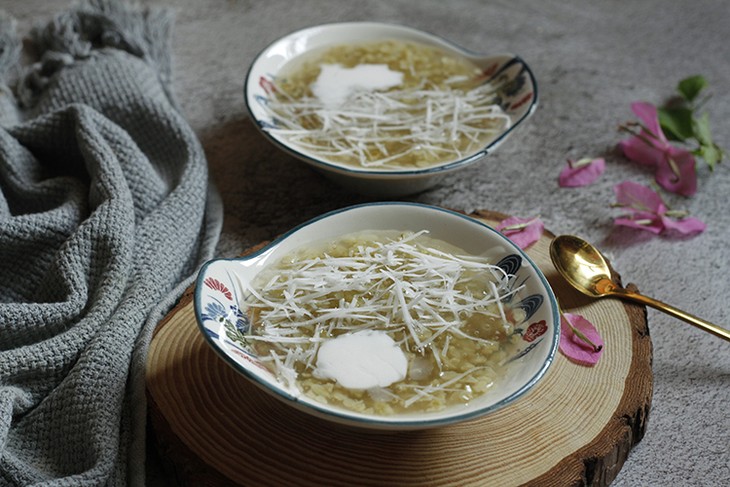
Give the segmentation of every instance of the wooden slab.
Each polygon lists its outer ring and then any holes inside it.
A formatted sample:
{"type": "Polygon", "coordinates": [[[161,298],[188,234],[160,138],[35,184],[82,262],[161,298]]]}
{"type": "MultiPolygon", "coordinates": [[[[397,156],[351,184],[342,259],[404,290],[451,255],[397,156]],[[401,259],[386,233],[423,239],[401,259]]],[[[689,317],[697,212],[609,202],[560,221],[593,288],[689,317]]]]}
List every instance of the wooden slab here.
{"type": "MultiPolygon", "coordinates": [[[[400,485],[463,486],[467,485],[604,486],[613,481],[633,446],[644,436],[652,395],[651,348],[645,308],[613,300],[591,301],[569,288],[553,268],[548,252],[552,235],[547,233],[527,251],[549,280],[564,310],[582,314],[597,326],[606,344],[602,360],[593,368],[573,364],[559,353],[552,367],[533,392],[512,405],[482,419],[432,430],[390,433],[361,430],[332,424],[291,408],[253,386],[216,355],[198,331],[193,312],[191,288],[159,326],[148,353],[147,378],[151,420],[160,454],[181,485],[313,485],[400,485]]],[[[505,216],[480,210],[470,216],[493,223],[505,216]]]]}

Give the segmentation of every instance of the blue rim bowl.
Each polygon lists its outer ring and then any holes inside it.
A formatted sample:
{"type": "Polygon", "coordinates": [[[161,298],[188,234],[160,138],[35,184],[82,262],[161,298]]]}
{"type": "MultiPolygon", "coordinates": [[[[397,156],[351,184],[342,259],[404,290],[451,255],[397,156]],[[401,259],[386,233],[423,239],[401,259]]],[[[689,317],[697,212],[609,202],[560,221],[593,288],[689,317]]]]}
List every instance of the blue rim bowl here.
{"type": "Polygon", "coordinates": [[[310,165],[337,183],[360,193],[376,196],[389,197],[403,196],[425,190],[438,183],[444,175],[472,164],[493,152],[533,114],[538,105],[538,86],[533,72],[523,59],[513,54],[480,55],[433,34],[400,25],[372,22],[348,22],[318,25],[291,33],[275,41],[258,54],[249,68],[244,84],[244,99],[249,113],[256,126],[270,142],[292,156],[310,165]],[[265,108],[269,95],[266,88],[285,64],[297,57],[322,47],[379,40],[391,39],[430,45],[467,58],[483,70],[487,82],[494,82],[501,86],[495,101],[511,119],[510,126],[484,146],[464,157],[420,169],[389,170],[355,167],[325,160],[312,153],[291,146],[283,136],[269,132],[279,124],[265,108]]]}
{"type": "Polygon", "coordinates": [[[239,258],[213,260],[205,264],[198,274],[194,295],[194,310],[199,329],[212,349],[245,378],[280,400],[307,413],[335,422],[364,428],[392,430],[421,429],[451,424],[484,416],[500,409],[527,395],[544,376],[553,361],[558,346],[560,327],[557,301],[544,275],[527,254],[500,233],[482,222],[459,213],[433,206],[411,203],[382,202],[355,206],[333,211],[300,225],[258,251],[239,258]],[[424,412],[384,416],[365,414],[318,402],[281,382],[265,367],[253,351],[236,339],[237,320],[245,315],[245,282],[250,282],[265,267],[298,248],[358,231],[379,230],[424,231],[430,231],[430,236],[455,245],[474,255],[484,255],[515,276],[515,283],[524,284],[524,288],[513,298],[515,305],[525,311],[526,319],[515,328],[521,336],[520,345],[505,367],[505,375],[488,393],[473,400],[467,405],[452,406],[437,412],[424,412]]]}

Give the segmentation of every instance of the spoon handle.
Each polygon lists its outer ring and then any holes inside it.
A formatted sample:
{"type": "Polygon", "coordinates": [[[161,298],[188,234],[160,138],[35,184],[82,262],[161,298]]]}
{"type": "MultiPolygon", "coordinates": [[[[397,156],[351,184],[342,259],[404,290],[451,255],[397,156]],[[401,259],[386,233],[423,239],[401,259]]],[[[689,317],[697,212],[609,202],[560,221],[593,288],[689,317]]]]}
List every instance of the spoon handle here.
{"type": "Polygon", "coordinates": [[[642,304],[649,306],[673,316],[726,340],[730,342],[730,331],[712,323],[692,315],[672,306],[657,300],[638,293],[627,291],[621,294],[627,298],[642,304]]]}

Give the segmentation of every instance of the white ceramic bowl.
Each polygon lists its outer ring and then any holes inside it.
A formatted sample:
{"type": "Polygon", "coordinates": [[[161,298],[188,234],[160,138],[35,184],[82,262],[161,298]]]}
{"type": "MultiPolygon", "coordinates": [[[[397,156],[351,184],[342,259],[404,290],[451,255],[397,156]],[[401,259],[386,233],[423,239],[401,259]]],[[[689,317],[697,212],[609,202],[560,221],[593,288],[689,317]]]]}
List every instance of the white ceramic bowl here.
{"type": "Polygon", "coordinates": [[[479,55],[465,50],[435,35],[399,25],[367,22],[353,22],[320,25],[295,32],[276,41],[262,51],[253,62],[245,80],[244,97],[249,112],[256,125],[270,141],[292,155],[311,165],[331,179],[349,189],[365,194],[383,197],[397,197],[422,191],[438,183],[445,174],[459,169],[480,160],[493,151],[534,112],[537,105],[537,83],[529,67],[520,57],[511,54],[479,55]],[[462,158],[449,161],[424,169],[387,170],[372,168],[358,168],[324,160],[315,153],[289,144],[285,137],[269,131],[279,125],[265,106],[269,97],[267,90],[283,66],[294,58],[320,48],[351,43],[359,43],[389,39],[430,45],[460,55],[470,60],[483,70],[486,80],[500,87],[493,101],[501,107],[510,119],[510,126],[485,146],[462,158]]]}
{"type": "Polygon", "coordinates": [[[241,258],[213,260],[203,267],[197,279],[194,297],[194,307],[199,328],[210,345],[230,365],[248,379],[279,399],[304,411],[335,422],[377,429],[416,429],[444,425],[479,417],[503,407],[524,396],[544,376],[556,353],[559,337],[559,318],[556,300],[544,276],[523,251],[491,227],[461,214],[435,207],[409,203],[373,203],[331,212],[298,227],[259,251],[241,258]],[[485,394],[464,405],[449,407],[439,412],[402,414],[387,416],[364,414],[318,402],[283,384],[261,363],[255,352],[237,340],[237,329],[248,327],[244,296],[248,293],[241,284],[251,281],[268,265],[302,246],[365,230],[387,230],[418,231],[426,229],[430,236],[453,244],[474,255],[484,255],[514,276],[513,282],[526,286],[513,297],[512,304],[526,311],[527,319],[515,328],[521,336],[520,347],[507,362],[504,377],[485,394]]]}

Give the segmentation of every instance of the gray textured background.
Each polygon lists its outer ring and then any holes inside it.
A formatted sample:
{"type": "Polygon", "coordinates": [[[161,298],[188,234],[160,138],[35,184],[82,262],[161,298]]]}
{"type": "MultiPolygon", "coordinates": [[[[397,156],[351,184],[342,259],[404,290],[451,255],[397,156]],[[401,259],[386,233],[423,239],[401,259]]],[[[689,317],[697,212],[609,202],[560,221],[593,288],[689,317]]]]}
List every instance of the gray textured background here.
{"type": "MultiPolygon", "coordinates": [[[[142,4],[170,5],[178,12],[174,38],[174,84],[181,106],[203,143],[226,206],[226,220],[218,253],[228,257],[323,212],[368,200],[345,192],[266,142],[248,120],[242,98],[242,82],[252,58],[270,42],[294,30],[319,23],[349,20],[376,20],[400,23],[434,32],[472,50],[486,53],[509,52],[521,55],[533,69],[539,85],[540,104],[534,117],[489,159],[448,177],[438,188],[408,199],[470,211],[485,208],[521,216],[539,215],[553,233],[577,233],[601,245],[626,282],[635,282],[645,294],[657,297],[721,325],[729,327],[730,263],[729,160],[712,173],[700,165],[698,194],[691,198],[668,198],[678,208],[685,208],[708,224],[707,232],[692,239],[672,239],[612,228],[612,186],[627,179],[649,184],[653,174],[615,154],[618,124],[632,118],[629,102],[643,100],[659,104],[672,93],[678,80],[690,74],[705,74],[714,94],[707,107],[717,142],[730,149],[730,51],[726,38],[730,28],[730,7],[722,0],[669,1],[665,0],[586,2],[578,0],[529,2],[525,1],[432,0],[344,1],[162,0],[142,4]],[[608,168],[602,179],[588,188],[560,189],[555,180],[566,158],[605,156],[608,168]]],[[[654,348],[655,391],[647,434],[631,455],[613,485],[721,485],[730,478],[730,344],[649,309],[649,322],[654,348]]],[[[65,1],[1,0],[0,5],[18,18],[21,33],[69,4],[65,1]]]]}

